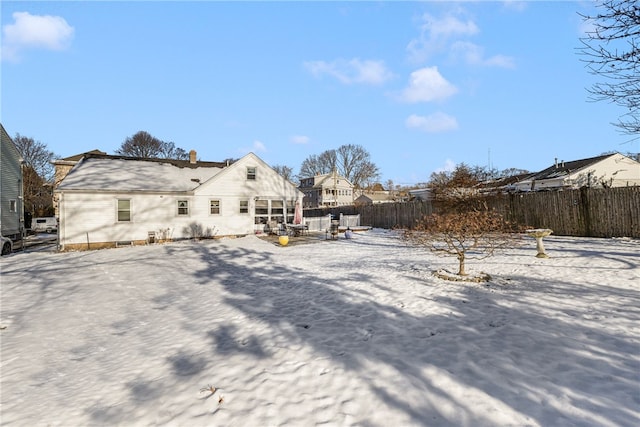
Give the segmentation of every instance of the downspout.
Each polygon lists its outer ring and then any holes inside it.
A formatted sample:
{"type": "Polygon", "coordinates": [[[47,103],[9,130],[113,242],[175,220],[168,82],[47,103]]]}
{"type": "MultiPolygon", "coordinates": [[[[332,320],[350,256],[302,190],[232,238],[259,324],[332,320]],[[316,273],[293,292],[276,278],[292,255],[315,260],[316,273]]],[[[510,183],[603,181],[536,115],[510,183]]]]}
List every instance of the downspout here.
{"type": "Polygon", "coordinates": [[[58,222],[57,245],[57,250],[60,251],[61,249],[61,236],[65,230],[64,230],[66,222],[63,217],[63,200],[64,200],[62,191],[61,193],[60,191],[58,199],[58,222]]]}

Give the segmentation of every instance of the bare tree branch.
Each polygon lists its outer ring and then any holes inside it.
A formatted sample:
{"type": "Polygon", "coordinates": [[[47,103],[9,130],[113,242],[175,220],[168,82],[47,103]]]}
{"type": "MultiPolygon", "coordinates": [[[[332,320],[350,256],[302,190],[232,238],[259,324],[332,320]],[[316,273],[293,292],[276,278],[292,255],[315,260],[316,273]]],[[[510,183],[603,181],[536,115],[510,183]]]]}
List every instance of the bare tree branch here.
{"type": "Polygon", "coordinates": [[[614,125],[618,127],[622,133],[633,136],[632,141],[640,137],[640,88],[640,6],[637,1],[629,0],[603,0],[598,6],[602,11],[594,15],[581,15],[585,22],[592,27],[581,40],[582,46],[579,50],[588,69],[591,74],[603,77],[604,81],[593,84],[588,90],[592,101],[610,101],[624,108],[625,112],[614,125]]]}
{"type": "Polygon", "coordinates": [[[354,186],[362,188],[372,181],[379,177],[379,169],[370,159],[370,154],[361,145],[347,144],[340,147],[336,150],[329,150],[325,151],[319,155],[312,155],[303,161],[298,177],[301,179],[318,175],[330,173],[335,169],[342,176],[349,180],[354,186]]]}

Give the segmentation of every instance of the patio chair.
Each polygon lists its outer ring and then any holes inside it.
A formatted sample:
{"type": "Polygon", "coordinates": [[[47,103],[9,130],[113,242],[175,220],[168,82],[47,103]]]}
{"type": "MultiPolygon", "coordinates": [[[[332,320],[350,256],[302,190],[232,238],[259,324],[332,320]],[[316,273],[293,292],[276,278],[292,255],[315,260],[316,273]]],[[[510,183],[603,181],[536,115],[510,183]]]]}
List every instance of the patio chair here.
{"type": "Polygon", "coordinates": [[[269,233],[271,234],[278,235],[280,231],[280,227],[279,223],[275,220],[270,220],[272,221],[269,221],[267,225],[268,225],[269,233]]]}

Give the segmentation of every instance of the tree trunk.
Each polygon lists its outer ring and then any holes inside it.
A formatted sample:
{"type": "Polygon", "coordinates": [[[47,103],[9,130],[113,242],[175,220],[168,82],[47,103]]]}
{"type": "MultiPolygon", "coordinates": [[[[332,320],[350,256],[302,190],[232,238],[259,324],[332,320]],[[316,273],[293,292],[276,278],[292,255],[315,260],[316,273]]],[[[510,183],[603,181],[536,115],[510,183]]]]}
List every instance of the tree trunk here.
{"type": "Polygon", "coordinates": [[[464,265],[465,259],[464,254],[459,254],[461,255],[458,255],[459,266],[459,270],[457,274],[461,276],[466,276],[467,274],[465,271],[465,263],[464,265]]]}

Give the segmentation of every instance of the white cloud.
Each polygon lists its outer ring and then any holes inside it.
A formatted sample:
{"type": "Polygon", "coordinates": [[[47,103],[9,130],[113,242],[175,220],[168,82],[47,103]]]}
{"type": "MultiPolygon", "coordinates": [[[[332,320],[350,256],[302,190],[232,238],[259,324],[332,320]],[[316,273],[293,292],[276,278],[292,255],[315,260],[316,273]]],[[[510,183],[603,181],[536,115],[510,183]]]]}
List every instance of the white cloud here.
{"type": "Polygon", "coordinates": [[[310,140],[310,138],[306,136],[300,135],[293,135],[290,139],[291,142],[295,144],[307,144],[310,140]]]}
{"type": "Polygon", "coordinates": [[[254,140],[251,146],[252,147],[246,147],[240,148],[239,147],[238,152],[244,154],[251,152],[264,152],[268,151],[264,143],[258,140],[254,140]]]}
{"type": "Polygon", "coordinates": [[[451,172],[455,170],[456,164],[453,160],[449,159],[446,159],[444,166],[440,168],[437,168],[434,172],[438,173],[439,172],[451,172]]]}
{"type": "Polygon", "coordinates": [[[513,11],[521,12],[528,8],[527,7],[527,1],[515,0],[503,0],[503,4],[506,9],[515,10],[513,11]]]}
{"type": "Polygon", "coordinates": [[[457,129],[458,125],[457,120],[453,117],[441,112],[438,112],[427,116],[421,116],[413,114],[406,119],[405,124],[407,128],[417,129],[424,132],[431,133],[443,132],[457,129]]]}
{"type": "MultiPolygon", "coordinates": [[[[515,68],[515,63],[513,58],[500,54],[485,58],[484,48],[468,41],[468,39],[478,34],[480,30],[473,20],[456,16],[453,12],[441,18],[436,18],[429,14],[424,14],[421,18],[422,23],[419,36],[409,42],[406,48],[410,59],[415,63],[423,63],[435,54],[449,53],[450,58],[461,60],[470,65],[481,66],[494,66],[506,68],[515,68]]],[[[459,15],[465,13],[459,8],[455,13],[459,15]]],[[[509,2],[513,6],[521,2],[509,2]]]]}
{"type": "Polygon", "coordinates": [[[265,144],[258,140],[255,140],[253,144],[253,150],[255,151],[262,152],[266,152],[267,150],[265,144]]]}
{"type": "Polygon", "coordinates": [[[313,61],[305,62],[304,65],[314,76],[319,77],[323,75],[328,75],[333,77],[345,84],[352,84],[356,83],[378,85],[382,84],[394,76],[386,67],[383,61],[367,60],[360,60],[358,57],[347,61],[341,59],[330,62],[322,61],[313,61]]]}
{"type": "Polygon", "coordinates": [[[469,20],[463,21],[454,16],[450,15],[440,19],[436,19],[426,13],[423,17],[425,21],[423,29],[428,32],[430,38],[446,38],[459,35],[473,35],[478,33],[479,29],[473,21],[469,20]]]}
{"type": "Polygon", "coordinates": [[[457,93],[458,89],[444,78],[439,72],[437,66],[427,67],[415,71],[411,73],[409,83],[402,93],[401,99],[406,102],[412,103],[433,101],[445,99],[457,93]]]}
{"type": "Polygon", "coordinates": [[[456,59],[461,59],[465,62],[471,65],[494,66],[505,68],[515,68],[515,62],[513,58],[502,55],[497,55],[487,58],[484,55],[484,48],[475,44],[470,42],[459,41],[452,44],[451,49],[451,56],[456,59]]]}
{"type": "Polygon", "coordinates": [[[439,19],[436,18],[429,14],[424,14],[421,18],[420,34],[417,38],[410,41],[407,47],[407,50],[411,59],[416,62],[425,62],[429,57],[446,49],[452,37],[471,36],[478,33],[479,29],[475,23],[471,20],[462,20],[451,14],[439,19]]]}
{"type": "Polygon", "coordinates": [[[28,49],[42,49],[58,51],[68,48],[74,35],[74,28],[69,25],[62,17],[45,15],[32,15],[27,12],[16,12],[12,14],[15,23],[4,25],[2,29],[2,59],[15,61],[19,60],[21,52],[28,49]]]}

